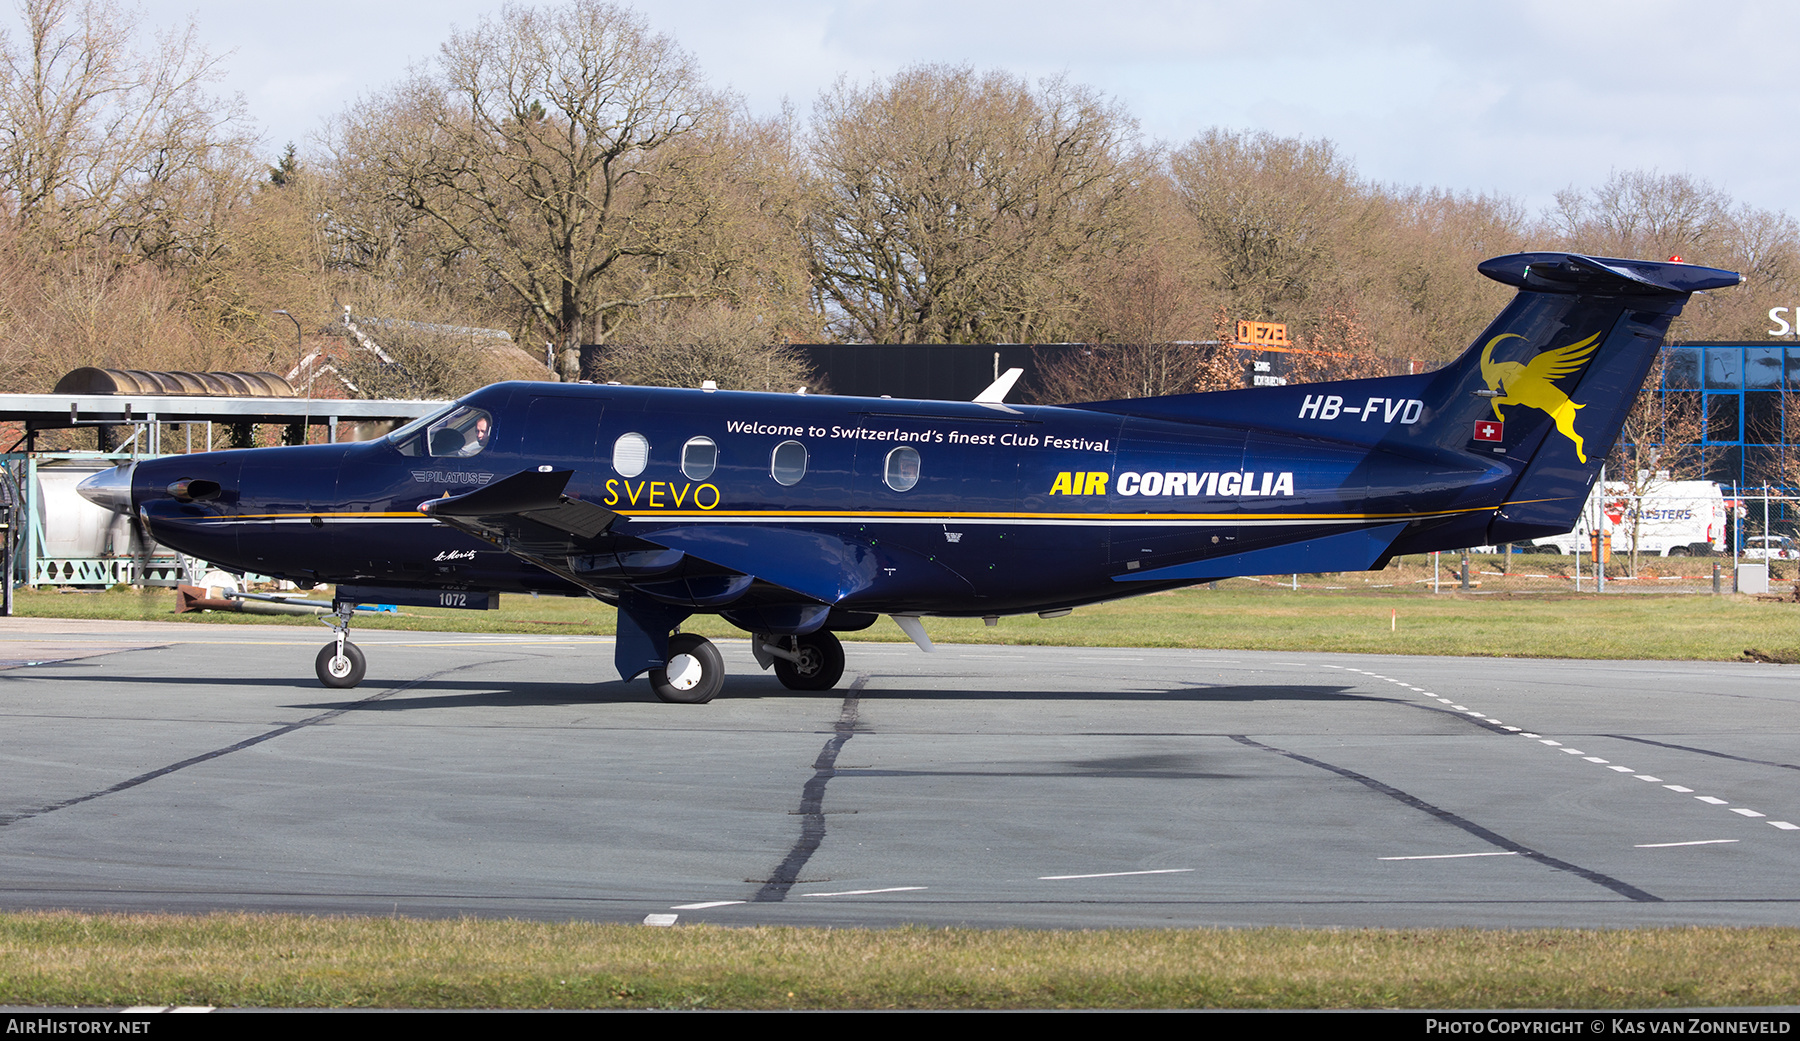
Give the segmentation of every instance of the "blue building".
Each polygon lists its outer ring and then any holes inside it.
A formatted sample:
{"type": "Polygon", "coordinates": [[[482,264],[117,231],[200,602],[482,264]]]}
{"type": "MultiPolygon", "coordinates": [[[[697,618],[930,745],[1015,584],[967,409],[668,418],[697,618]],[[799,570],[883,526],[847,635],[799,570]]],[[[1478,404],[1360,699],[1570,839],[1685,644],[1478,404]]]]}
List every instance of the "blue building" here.
{"type": "Polygon", "coordinates": [[[1664,351],[1661,384],[1667,437],[1699,446],[1701,478],[1739,487],[1800,485],[1792,446],[1800,436],[1800,411],[1800,378],[1800,345],[1786,346],[1766,342],[1694,343],[1667,346],[1664,351]]]}

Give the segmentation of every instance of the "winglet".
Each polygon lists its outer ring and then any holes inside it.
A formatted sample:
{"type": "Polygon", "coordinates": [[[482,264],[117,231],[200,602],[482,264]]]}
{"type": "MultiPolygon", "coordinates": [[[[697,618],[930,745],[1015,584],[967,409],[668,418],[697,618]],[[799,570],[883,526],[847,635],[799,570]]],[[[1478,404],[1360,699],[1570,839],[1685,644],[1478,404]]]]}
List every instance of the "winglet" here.
{"type": "Polygon", "coordinates": [[[996,404],[1003,403],[1005,397],[1010,391],[1023,372],[1023,368],[1010,368],[996,379],[991,384],[972,399],[973,403],[996,404]]]}

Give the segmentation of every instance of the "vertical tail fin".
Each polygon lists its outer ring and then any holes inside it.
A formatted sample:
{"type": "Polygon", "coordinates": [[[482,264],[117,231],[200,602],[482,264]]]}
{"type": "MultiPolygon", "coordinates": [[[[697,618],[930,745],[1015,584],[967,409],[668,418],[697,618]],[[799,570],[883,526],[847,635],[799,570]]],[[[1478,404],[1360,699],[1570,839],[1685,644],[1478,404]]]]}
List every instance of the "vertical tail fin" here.
{"type": "Polygon", "coordinates": [[[1072,406],[1151,418],[1225,425],[1335,440],[1431,461],[1447,472],[1487,472],[1493,477],[1467,506],[1481,507],[1457,523],[1469,530],[1419,529],[1396,543],[1396,551],[1508,541],[1569,530],[1655,359],[1668,327],[1692,293],[1736,285],[1741,277],[1729,271],[1687,265],[1545,252],[1500,256],[1478,266],[1483,275],[1519,288],[1518,294],[1459,358],[1441,369],[1421,374],[1100,403],[1072,406]],[[1494,487],[1510,487],[1501,504],[1491,501],[1494,487]]]}
{"type": "Polygon", "coordinates": [[[1483,274],[1520,288],[1519,295],[1447,372],[1456,370],[1468,396],[1481,404],[1452,411],[1477,413],[1466,421],[1467,433],[1446,427],[1444,445],[1492,455],[1496,449],[1527,460],[1506,501],[1489,526],[1488,541],[1497,543],[1566,531],[1571,527],[1656,358],[1670,323],[1681,311],[1691,293],[1736,285],[1741,279],[1732,272],[1673,263],[1624,260],[1555,253],[1532,253],[1496,258],[1479,266],[1483,274]]]}

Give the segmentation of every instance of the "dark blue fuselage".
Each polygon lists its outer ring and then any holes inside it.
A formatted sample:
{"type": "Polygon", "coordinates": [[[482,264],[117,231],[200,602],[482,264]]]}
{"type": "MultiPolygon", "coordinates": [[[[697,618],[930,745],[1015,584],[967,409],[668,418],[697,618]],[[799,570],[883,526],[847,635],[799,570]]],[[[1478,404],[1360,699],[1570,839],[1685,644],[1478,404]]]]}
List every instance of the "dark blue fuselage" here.
{"type": "MultiPolygon", "coordinates": [[[[1235,573],[1226,561],[1250,552],[1369,528],[1440,523],[1480,505],[1491,511],[1515,473],[1478,457],[1417,458],[1329,440],[1075,409],[513,382],[487,388],[462,400],[493,415],[492,433],[477,454],[436,456],[396,438],[358,444],[208,453],[140,463],[133,487],[159,541],[226,566],[303,581],[570,593],[619,590],[673,573],[738,572],[846,610],[971,615],[1052,610],[1235,573]],[[626,566],[582,569],[580,584],[422,515],[420,504],[543,467],[573,471],[566,493],[621,515],[619,522],[581,557],[678,551],[687,559],[660,572],[633,575],[626,566]],[[214,480],[222,491],[213,501],[176,503],[163,491],[176,480],[214,480]],[[896,491],[887,470],[897,448],[916,452],[916,484],[896,491]],[[682,453],[698,437],[716,445],[714,465],[696,480],[682,453]],[[639,465],[615,457],[621,439],[636,434],[648,446],[639,465]],[[776,474],[776,450],[792,442],[803,469],[776,474]]],[[[747,587],[717,603],[689,597],[697,608],[797,599],[747,587]]]]}

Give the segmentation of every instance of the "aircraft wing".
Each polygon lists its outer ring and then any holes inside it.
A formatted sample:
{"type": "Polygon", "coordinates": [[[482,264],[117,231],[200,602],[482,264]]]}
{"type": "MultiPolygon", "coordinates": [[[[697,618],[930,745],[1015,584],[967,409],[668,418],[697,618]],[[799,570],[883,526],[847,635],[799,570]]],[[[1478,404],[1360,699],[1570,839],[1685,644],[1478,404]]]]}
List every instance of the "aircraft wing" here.
{"type": "Polygon", "coordinates": [[[541,544],[550,550],[566,545],[571,552],[603,535],[620,517],[606,508],[562,494],[574,472],[570,470],[522,471],[467,493],[423,502],[419,511],[435,520],[498,543],[512,551],[508,543],[541,544]]]}

